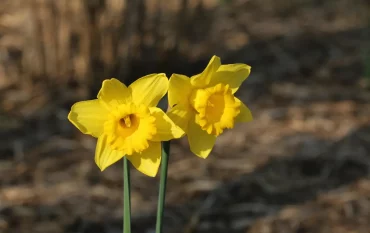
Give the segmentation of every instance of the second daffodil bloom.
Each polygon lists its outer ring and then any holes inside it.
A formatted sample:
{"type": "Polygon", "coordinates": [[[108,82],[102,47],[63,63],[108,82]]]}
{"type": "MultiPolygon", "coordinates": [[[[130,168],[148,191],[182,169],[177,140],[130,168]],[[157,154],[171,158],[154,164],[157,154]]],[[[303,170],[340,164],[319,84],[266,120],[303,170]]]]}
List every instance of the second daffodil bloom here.
{"type": "Polygon", "coordinates": [[[248,122],[253,119],[250,110],[237,98],[234,95],[242,83],[250,74],[251,67],[244,64],[234,64],[222,65],[219,57],[213,56],[203,72],[190,78],[186,76],[177,74],[173,74],[170,79],[168,94],[169,104],[171,108],[168,113],[168,116],[187,133],[190,148],[192,152],[202,158],[206,158],[211,151],[215,143],[216,137],[223,133],[224,129],[234,127],[235,123],[242,122],[248,122]]]}
{"type": "Polygon", "coordinates": [[[102,171],[109,166],[126,156],[136,169],[145,174],[154,177],[157,173],[161,158],[161,141],[166,141],[183,136],[184,131],[173,123],[173,121],[160,109],[156,107],[161,98],[165,95],[168,89],[168,80],[165,74],[151,74],[137,80],[127,87],[115,78],[103,81],[102,87],[98,94],[97,99],[78,102],[73,105],[67,118],[83,133],[98,138],[95,155],[95,162],[102,171]]]}

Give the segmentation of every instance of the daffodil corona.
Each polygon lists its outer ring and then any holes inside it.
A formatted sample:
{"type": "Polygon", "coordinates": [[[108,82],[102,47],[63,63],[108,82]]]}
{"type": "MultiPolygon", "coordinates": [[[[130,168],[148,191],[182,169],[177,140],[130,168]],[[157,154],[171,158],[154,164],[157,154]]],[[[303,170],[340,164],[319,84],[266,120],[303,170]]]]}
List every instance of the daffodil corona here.
{"type": "Polygon", "coordinates": [[[244,64],[236,64],[222,65],[219,57],[213,56],[203,72],[190,78],[184,75],[174,74],[170,78],[168,94],[169,104],[171,108],[167,115],[180,127],[187,133],[190,148],[192,152],[202,158],[206,158],[211,151],[215,143],[216,137],[223,133],[224,129],[233,128],[236,122],[248,122],[253,119],[250,110],[237,98],[234,95],[242,83],[250,74],[251,67],[244,64]]]}
{"type": "Polygon", "coordinates": [[[151,74],[137,80],[128,87],[116,79],[112,79],[103,81],[102,87],[98,94],[97,99],[78,102],[73,105],[69,114],[68,118],[81,132],[98,138],[95,155],[95,162],[102,171],[126,155],[136,169],[149,176],[155,176],[158,170],[161,158],[161,141],[166,141],[183,136],[184,131],[173,123],[173,121],[160,109],[155,107],[168,90],[168,80],[165,74],[151,74]]]}

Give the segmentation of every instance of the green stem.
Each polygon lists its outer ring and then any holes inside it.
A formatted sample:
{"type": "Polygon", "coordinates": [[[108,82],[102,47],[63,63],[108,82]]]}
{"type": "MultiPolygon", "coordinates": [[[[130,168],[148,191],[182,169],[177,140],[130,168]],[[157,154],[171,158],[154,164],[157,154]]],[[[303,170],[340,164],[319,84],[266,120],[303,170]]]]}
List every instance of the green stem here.
{"type": "Polygon", "coordinates": [[[124,164],[123,165],[124,169],[123,176],[124,188],[123,186],[124,198],[123,207],[124,211],[123,216],[123,233],[131,233],[131,213],[130,186],[130,171],[129,162],[128,160],[125,156],[123,159],[124,164]]]}
{"type": "Polygon", "coordinates": [[[156,229],[156,233],[162,233],[163,223],[164,206],[165,200],[166,187],[167,179],[168,164],[170,149],[170,141],[166,141],[162,143],[162,152],[160,177],[159,194],[158,201],[157,214],[156,229]]]}

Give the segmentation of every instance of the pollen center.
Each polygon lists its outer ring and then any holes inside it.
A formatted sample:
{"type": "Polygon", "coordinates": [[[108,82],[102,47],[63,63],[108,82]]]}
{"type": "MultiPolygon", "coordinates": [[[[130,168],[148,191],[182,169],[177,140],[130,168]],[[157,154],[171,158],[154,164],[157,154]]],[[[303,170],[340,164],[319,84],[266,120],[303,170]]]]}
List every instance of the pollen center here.
{"type": "Polygon", "coordinates": [[[232,128],[234,125],[234,120],[236,116],[240,113],[240,103],[235,101],[235,98],[230,89],[228,85],[218,84],[215,86],[203,89],[198,89],[193,92],[191,98],[191,103],[196,112],[195,120],[198,125],[209,134],[212,134],[217,136],[222,133],[225,128],[232,128]]]}
{"type": "Polygon", "coordinates": [[[130,128],[131,126],[131,122],[135,123],[133,121],[135,120],[135,116],[133,114],[129,114],[131,115],[128,115],[120,119],[119,122],[120,126],[124,128],[130,128]]]}
{"type": "Polygon", "coordinates": [[[138,117],[133,113],[134,114],[129,114],[119,119],[116,132],[121,136],[125,138],[131,135],[138,129],[140,122],[140,118],[138,117]]]}

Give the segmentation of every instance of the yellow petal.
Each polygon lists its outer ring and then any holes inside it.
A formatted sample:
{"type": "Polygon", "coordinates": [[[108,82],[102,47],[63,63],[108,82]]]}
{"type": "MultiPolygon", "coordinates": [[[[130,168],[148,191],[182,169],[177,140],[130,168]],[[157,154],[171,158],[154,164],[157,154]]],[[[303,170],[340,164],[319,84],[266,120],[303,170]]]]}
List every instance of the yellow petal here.
{"type": "Polygon", "coordinates": [[[68,117],[69,121],[79,129],[82,133],[91,135],[95,137],[99,137],[103,132],[103,128],[104,124],[108,117],[109,113],[105,106],[101,101],[96,99],[97,100],[91,100],[78,102],[73,105],[70,112],[69,111],[68,117]]]}
{"type": "Polygon", "coordinates": [[[132,100],[135,104],[139,105],[141,104],[145,105],[149,107],[155,107],[163,96],[165,95],[168,90],[168,80],[164,72],[159,74],[151,74],[138,79],[129,86],[129,89],[131,89],[132,96],[132,100]]]}
{"type": "Polygon", "coordinates": [[[221,65],[217,71],[212,77],[209,85],[212,86],[216,85],[219,83],[228,84],[231,89],[232,89],[232,93],[235,93],[243,82],[247,79],[251,71],[251,67],[245,64],[231,64],[227,65],[221,65]]]}
{"type": "Polygon", "coordinates": [[[189,131],[188,130],[188,125],[190,118],[191,120],[192,112],[193,110],[190,109],[183,105],[179,104],[171,108],[167,113],[168,117],[178,126],[185,132],[189,131]]]}
{"type": "Polygon", "coordinates": [[[106,103],[115,105],[116,104],[124,104],[130,102],[131,102],[131,90],[118,80],[114,78],[110,79],[108,79],[103,81],[102,87],[99,92],[97,97],[106,103]]]}
{"type": "Polygon", "coordinates": [[[194,120],[189,121],[188,135],[188,139],[190,147],[190,149],[193,153],[202,158],[207,158],[211,151],[214,145],[216,140],[216,136],[207,133],[206,131],[202,130],[198,124],[196,124],[194,120]]]}
{"type": "Polygon", "coordinates": [[[107,135],[104,134],[100,137],[99,137],[97,142],[95,154],[95,162],[102,172],[103,171],[108,167],[122,158],[125,154],[123,151],[113,150],[110,147],[107,139],[107,135]]]}
{"type": "Polygon", "coordinates": [[[247,106],[237,98],[235,98],[236,103],[237,102],[240,102],[240,112],[236,118],[236,120],[235,118],[236,123],[241,122],[249,122],[253,120],[253,117],[251,112],[247,106]]]}
{"type": "Polygon", "coordinates": [[[139,154],[140,153],[133,153],[132,155],[128,156],[127,157],[136,169],[148,176],[155,177],[157,173],[160,164],[161,158],[161,143],[159,142],[150,142],[149,145],[148,149],[145,150],[139,154]]]}
{"type": "Polygon", "coordinates": [[[170,108],[171,107],[175,106],[174,105],[182,103],[187,104],[191,94],[191,87],[190,78],[184,75],[176,74],[172,74],[172,75],[169,81],[168,98],[170,108]]]}
{"type": "Polygon", "coordinates": [[[219,57],[215,56],[213,56],[205,69],[202,73],[191,77],[191,84],[196,87],[202,87],[207,86],[210,82],[211,78],[221,65],[221,61],[219,57]]]}
{"type": "Polygon", "coordinates": [[[168,141],[175,138],[179,138],[183,136],[184,135],[184,131],[173,122],[161,109],[155,107],[151,107],[153,108],[150,108],[151,113],[155,118],[155,124],[157,131],[156,133],[151,140],[160,142],[161,141],[168,141]]]}

